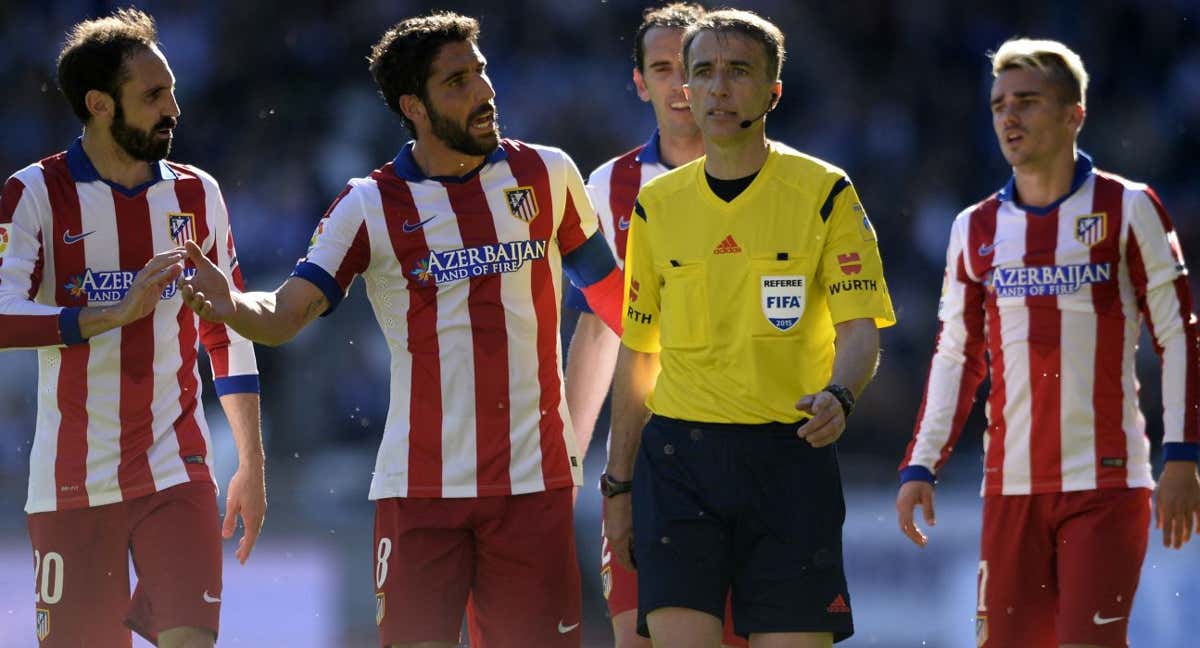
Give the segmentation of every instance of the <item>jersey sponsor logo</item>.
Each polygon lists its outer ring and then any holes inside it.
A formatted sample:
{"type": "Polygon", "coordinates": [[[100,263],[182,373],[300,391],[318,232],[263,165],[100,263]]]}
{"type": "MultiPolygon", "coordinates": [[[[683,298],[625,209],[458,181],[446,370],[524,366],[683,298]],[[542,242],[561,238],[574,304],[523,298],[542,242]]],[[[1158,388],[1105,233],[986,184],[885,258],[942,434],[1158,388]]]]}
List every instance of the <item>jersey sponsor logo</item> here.
{"type": "Polygon", "coordinates": [[[622,231],[626,230],[630,227],[631,221],[627,215],[618,219],[617,224],[617,228],[622,231]]]}
{"type": "Polygon", "coordinates": [[[731,234],[726,237],[713,249],[713,255],[741,253],[742,249],[737,243],[731,234]]]}
{"type": "Polygon", "coordinates": [[[310,253],[314,247],[315,247],[319,238],[323,233],[328,220],[328,218],[322,218],[318,223],[310,239],[308,249],[310,253]]]}
{"type": "Polygon", "coordinates": [[[985,645],[988,639],[988,625],[987,616],[984,614],[979,614],[976,618],[975,628],[976,634],[976,640],[977,648],[980,648],[985,645]]]}
{"type": "MultiPolygon", "coordinates": [[[[137,273],[133,271],[122,270],[114,271],[95,271],[87,267],[84,272],[71,278],[64,286],[71,297],[85,297],[89,304],[104,303],[116,303],[123,299],[132,285],[137,273]]],[[[165,287],[161,295],[161,300],[168,300],[175,296],[178,287],[175,281],[165,287]]],[[[195,275],[195,268],[188,268],[183,271],[183,278],[189,278],[195,275]]]]}
{"type": "Polygon", "coordinates": [[[828,286],[828,292],[831,296],[846,292],[860,292],[867,291],[874,292],[878,291],[878,281],[871,279],[847,279],[833,283],[828,286]]]}
{"type": "Polygon", "coordinates": [[[851,275],[860,273],[862,269],[860,255],[856,252],[838,255],[837,260],[841,270],[844,275],[851,275]]]}
{"type": "Polygon", "coordinates": [[[375,622],[377,626],[380,626],[385,614],[385,593],[380,592],[376,594],[376,603],[375,622]]]}
{"type": "Polygon", "coordinates": [[[44,641],[50,633],[50,610],[39,608],[36,611],[36,628],[37,636],[40,641],[44,641]]]}
{"type": "Polygon", "coordinates": [[[63,242],[68,245],[72,245],[81,241],[88,236],[94,233],[94,230],[81,233],[77,235],[72,235],[68,229],[63,234],[63,242]]]}
{"type": "Polygon", "coordinates": [[[3,258],[9,246],[10,240],[10,224],[0,224],[0,258],[3,258]]]}
{"type": "Polygon", "coordinates": [[[1080,264],[1022,267],[999,267],[994,269],[986,281],[988,287],[999,297],[1050,296],[1072,294],[1078,291],[1082,286],[1111,280],[1111,266],[1109,262],[1080,264]]]}
{"type": "Polygon", "coordinates": [[[559,634],[566,634],[572,631],[580,626],[579,622],[570,625],[566,625],[561,618],[558,623],[557,628],[559,634]]]}
{"type": "Polygon", "coordinates": [[[630,282],[629,297],[629,302],[632,303],[637,301],[640,288],[640,285],[638,281],[632,278],[630,282]]]}
{"type": "Polygon", "coordinates": [[[172,239],[176,244],[182,246],[188,241],[192,241],[196,240],[195,220],[193,213],[172,212],[167,214],[169,232],[172,239]]]}
{"type": "Polygon", "coordinates": [[[830,613],[841,614],[850,613],[851,611],[842,594],[839,593],[836,597],[827,607],[827,612],[830,613]]]}
{"type": "Polygon", "coordinates": [[[1074,237],[1081,243],[1089,248],[1104,240],[1107,235],[1107,215],[1104,211],[1099,213],[1077,216],[1075,220],[1074,237]]]}
{"type": "Polygon", "coordinates": [[[642,312],[629,305],[626,312],[626,319],[630,320],[635,323],[648,325],[653,322],[653,317],[651,314],[642,312]]]}
{"type": "Polygon", "coordinates": [[[507,205],[511,214],[520,220],[527,223],[536,218],[539,212],[539,207],[533,187],[529,186],[522,186],[513,188],[504,189],[507,205]]]}
{"type": "Polygon", "coordinates": [[[760,276],[761,305],[764,315],[770,323],[780,331],[787,331],[794,327],[802,316],[805,309],[806,277],[802,275],[789,275],[785,276],[760,276]]]}
{"type": "Polygon", "coordinates": [[[410,224],[408,221],[402,222],[402,231],[405,233],[412,233],[424,227],[428,223],[437,217],[436,213],[435,215],[420,221],[414,224],[410,224]]]}
{"type": "Polygon", "coordinates": [[[1121,620],[1125,618],[1124,616],[1112,617],[1105,618],[1100,616],[1099,610],[1096,610],[1092,619],[1093,623],[1096,625],[1107,625],[1121,620]]]}
{"type": "Polygon", "coordinates": [[[547,240],[520,240],[445,251],[432,251],[428,257],[417,262],[409,274],[422,284],[444,284],[470,278],[518,271],[528,261],[535,261],[546,257],[547,240]]]}
{"type": "Polygon", "coordinates": [[[206,603],[217,603],[221,602],[220,597],[210,595],[208,591],[204,590],[202,594],[202,600],[206,603]]]}

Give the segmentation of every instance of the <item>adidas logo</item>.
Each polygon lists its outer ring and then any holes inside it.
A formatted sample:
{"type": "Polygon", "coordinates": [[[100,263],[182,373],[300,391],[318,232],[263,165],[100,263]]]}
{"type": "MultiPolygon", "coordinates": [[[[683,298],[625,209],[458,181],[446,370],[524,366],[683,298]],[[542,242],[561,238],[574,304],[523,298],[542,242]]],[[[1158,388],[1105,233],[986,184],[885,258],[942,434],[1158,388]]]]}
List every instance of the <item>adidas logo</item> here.
{"type": "Polygon", "coordinates": [[[846,603],[842,595],[838,594],[831,604],[827,608],[827,613],[851,613],[850,607],[846,603]]]}
{"type": "Polygon", "coordinates": [[[725,254],[742,253],[742,248],[737,243],[731,234],[730,234],[715,247],[712,254],[725,254]]]}

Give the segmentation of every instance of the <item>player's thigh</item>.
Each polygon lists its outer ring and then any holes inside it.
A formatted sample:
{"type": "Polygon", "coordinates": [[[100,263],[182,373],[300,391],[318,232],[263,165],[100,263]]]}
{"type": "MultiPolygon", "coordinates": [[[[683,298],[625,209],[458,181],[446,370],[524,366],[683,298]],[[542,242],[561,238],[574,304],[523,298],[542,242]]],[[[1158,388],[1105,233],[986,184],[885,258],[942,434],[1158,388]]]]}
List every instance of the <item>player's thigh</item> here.
{"type": "Polygon", "coordinates": [[[572,488],[486,499],[494,500],[503,506],[476,528],[477,556],[469,614],[473,631],[477,630],[479,636],[472,636],[472,645],[493,648],[536,646],[550,648],[579,646],[581,641],[581,589],[573,526],[572,488]]]}
{"type": "Polygon", "coordinates": [[[647,615],[660,608],[685,608],[705,613],[719,620],[723,617],[734,563],[731,546],[731,526],[721,507],[721,495],[728,490],[728,434],[654,417],[645,427],[635,466],[633,493],[633,557],[637,566],[639,631],[645,637],[649,631],[647,615]]]}
{"type": "Polygon", "coordinates": [[[853,634],[852,603],[845,576],[842,535],[845,505],[835,447],[814,448],[794,434],[793,426],[779,426],[743,440],[741,451],[749,468],[738,477],[741,490],[747,494],[747,507],[739,521],[734,546],[738,566],[733,579],[733,615],[738,634],[751,635],[767,633],[833,633],[840,640],[853,634]]]}
{"type": "Polygon", "coordinates": [[[977,643],[982,648],[1052,648],[1057,646],[1054,626],[1057,586],[1052,508],[1055,494],[1040,495],[989,495],[984,497],[981,557],[977,573],[977,601],[976,624],[977,643]]]}
{"type": "Polygon", "coordinates": [[[81,645],[130,646],[133,639],[123,622],[130,603],[130,585],[128,571],[128,526],[124,503],[91,508],[38,513],[27,516],[27,523],[34,555],[34,580],[36,629],[41,648],[76,647],[81,645]]]}
{"type": "Polygon", "coordinates": [[[750,648],[830,648],[834,643],[832,633],[758,633],[751,636],[750,648]]]}
{"type": "Polygon", "coordinates": [[[1064,520],[1059,528],[1059,549],[1058,572],[1060,593],[1057,631],[1059,644],[1089,644],[1101,646],[1125,646],[1130,613],[1147,547],[1151,512],[1149,489],[1106,489],[1063,494],[1064,520]]]}
{"type": "Polygon", "coordinates": [[[215,486],[205,482],[187,482],[130,502],[132,521],[130,548],[138,580],[127,622],[136,632],[152,641],[163,631],[178,628],[197,628],[216,636],[219,629],[220,602],[222,595],[222,565],[220,525],[215,486]]]}
{"type": "Polygon", "coordinates": [[[722,631],[720,617],[696,609],[677,607],[659,607],[646,614],[646,623],[655,648],[715,648],[720,645],[722,631]]]}
{"type": "Polygon", "coordinates": [[[475,545],[471,532],[465,525],[478,501],[474,499],[406,498],[389,498],[376,501],[375,527],[371,566],[376,596],[376,620],[382,646],[403,645],[427,642],[457,643],[474,568],[475,545]]]}

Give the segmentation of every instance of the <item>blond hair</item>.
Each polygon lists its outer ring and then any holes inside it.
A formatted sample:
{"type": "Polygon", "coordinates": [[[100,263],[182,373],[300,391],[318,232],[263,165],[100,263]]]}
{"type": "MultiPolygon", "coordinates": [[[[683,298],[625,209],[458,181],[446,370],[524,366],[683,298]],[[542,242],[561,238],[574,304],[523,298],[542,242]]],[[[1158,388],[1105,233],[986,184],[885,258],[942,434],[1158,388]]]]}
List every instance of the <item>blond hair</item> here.
{"type": "Polygon", "coordinates": [[[998,77],[1001,72],[1014,69],[1030,69],[1039,71],[1054,85],[1058,87],[1065,103],[1077,103],[1086,108],[1086,94],[1089,78],[1080,56],[1064,44],[1053,40],[1022,38],[1012,38],[1003,43],[998,50],[990,54],[992,65],[993,77],[998,77]]]}

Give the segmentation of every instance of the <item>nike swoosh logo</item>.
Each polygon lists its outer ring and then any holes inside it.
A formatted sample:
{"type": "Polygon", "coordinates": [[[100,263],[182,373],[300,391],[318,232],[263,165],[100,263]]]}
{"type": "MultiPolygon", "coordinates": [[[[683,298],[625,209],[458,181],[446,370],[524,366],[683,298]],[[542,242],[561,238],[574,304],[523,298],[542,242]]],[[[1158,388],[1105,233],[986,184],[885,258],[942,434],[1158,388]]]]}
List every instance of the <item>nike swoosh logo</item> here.
{"type": "Polygon", "coordinates": [[[978,255],[982,257],[991,254],[999,244],[1001,241],[995,241],[991,244],[987,245],[981,245],[978,249],[978,255]]]}
{"type": "Polygon", "coordinates": [[[623,230],[627,230],[630,225],[630,219],[628,217],[619,219],[617,225],[618,229],[623,230]]]}
{"type": "Polygon", "coordinates": [[[213,597],[205,590],[202,595],[203,601],[207,603],[217,603],[222,600],[218,597],[213,597]]]}
{"type": "Polygon", "coordinates": [[[426,224],[435,218],[436,218],[436,215],[412,225],[406,221],[402,225],[402,229],[404,233],[412,233],[422,228],[426,224]]]}
{"type": "Polygon", "coordinates": [[[94,230],[77,235],[71,235],[69,231],[64,231],[63,238],[64,243],[70,245],[78,242],[82,240],[86,237],[94,233],[94,230]]]}
{"type": "Polygon", "coordinates": [[[566,634],[579,627],[580,623],[576,623],[572,625],[567,626],[560,620],[557,627],[560,634],[566,634]]]}
{"type": "Polygon", "coordinates": [[[1094,615],[1092,620],[1095,625],[1104,625],[1119,621],[1126,617],[1120,616],[1121,617],[1104,618],[1100,616],[1099,611],[1096,611],[1094,615]]]}

